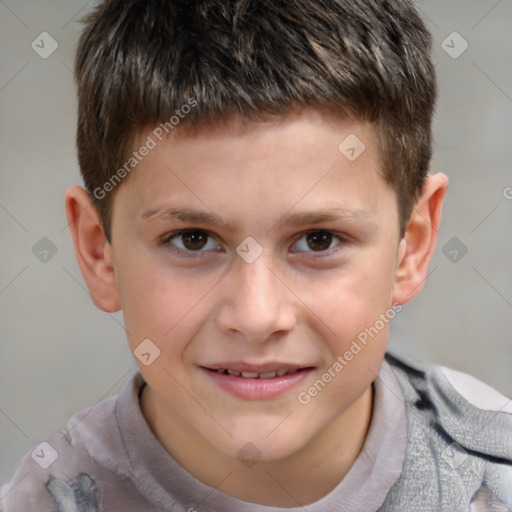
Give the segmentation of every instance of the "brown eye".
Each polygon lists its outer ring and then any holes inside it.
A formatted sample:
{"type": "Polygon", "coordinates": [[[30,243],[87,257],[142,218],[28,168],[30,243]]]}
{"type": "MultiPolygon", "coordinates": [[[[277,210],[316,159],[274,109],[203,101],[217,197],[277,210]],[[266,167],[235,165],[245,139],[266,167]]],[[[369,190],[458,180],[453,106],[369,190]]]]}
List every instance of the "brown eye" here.
{"type": "Polygon", "coordinates": [[[318,253],[319,256],[324,255],[320,253],[325,253],[325,256],[330,255],[343,247],[340,247],[347,241],[345,237],[327,230],[315,230],[304,233],[294,245],[293,252],[312,253],[318,253]]]}
{"type": "Polygon", "coordinates": [[[183,233],[179,235],[181,237],[184,247],[189,250],[199,250],[203,248],[206,244],[209,236],[205,233],[200,231],[189,232],[183,233]]]}
{"type": "Polygon", "coordinates": [[[194,253],[192,252],[200,253],[207,252],[207,250],[218,250],[218,246],[208,232],[195,229],[197,230],[191,230],[183,231],[166,236],[162,241],[164,244],[168,244],[180,250],[184,253],[194,253]]]}
{"type": "Polygon", "coordinates": [[[308,245],[312,250],[317,251],[324,251],[328,249],[332,243],[333,237],[332,233],[327,231],[309,232],[306,237],[308,245]]]}

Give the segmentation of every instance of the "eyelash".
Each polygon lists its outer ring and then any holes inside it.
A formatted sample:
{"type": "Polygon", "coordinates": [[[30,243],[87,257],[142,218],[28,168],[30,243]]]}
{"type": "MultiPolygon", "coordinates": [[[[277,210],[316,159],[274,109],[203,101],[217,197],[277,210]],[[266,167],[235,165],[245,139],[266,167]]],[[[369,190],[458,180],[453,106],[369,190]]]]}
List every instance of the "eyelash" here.
{"type": "MultiPolygon", "coordinates": [[[[191,233],[204,233],[211,239],[215,238],[210,232],[200,229],[187,229],[165,235],[160,241],[160,245],[166,245],[174,253],[184,257],[189,257],[193,258],[202,257],[202,254],[210,251],[199,250],[195,251],[181,249],[171,244],[172,239],[191,233]]],[[[329,256],[338,251],[340,246],[348,242],[347,238],[330,230],[324,229],[316,229],[303,232],[300,236],[294,243],[294,246],[296,244],[305,236],[312,233],[329,233],[339,240],[339,243],[334,247],[330,249],[322,251],[293,251],[296,252],[318,253],[314,258],[329,256]]]]}

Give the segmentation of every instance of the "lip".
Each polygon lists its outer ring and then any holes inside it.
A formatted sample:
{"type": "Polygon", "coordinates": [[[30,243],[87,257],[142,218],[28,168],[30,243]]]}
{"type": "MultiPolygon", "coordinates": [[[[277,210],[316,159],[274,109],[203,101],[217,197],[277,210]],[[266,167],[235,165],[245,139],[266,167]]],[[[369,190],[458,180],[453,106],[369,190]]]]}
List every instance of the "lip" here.
{"type": "Polygon", "coordinates": [[[248,365],[244,363],[237,365],[233,363],[224,364],[209,368],[201,366],[200,370],[220,388],[225,391],[239,398],[246,400],[261,400],[270,399],[284,394],[294,388],[315,369],[312,367],[303,368],[282,364],[276,367],[276,364],[256,365],[248,365]],[[255,373],[264,373],[286,368],[297,369],[294,373],[270,378],[248,378],[218,373],[216,369],[228,368],[234,370],[255,373]]]}

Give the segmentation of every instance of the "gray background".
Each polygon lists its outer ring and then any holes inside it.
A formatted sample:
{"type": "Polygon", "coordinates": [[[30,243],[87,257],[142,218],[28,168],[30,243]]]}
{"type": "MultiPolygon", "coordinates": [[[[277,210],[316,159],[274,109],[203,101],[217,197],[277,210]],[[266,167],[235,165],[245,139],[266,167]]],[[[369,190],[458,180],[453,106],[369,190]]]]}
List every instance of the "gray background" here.
{"type": "MultiPolygon", "coordinates": [[[[10,478],[23,455],[30,451],[46,433],[59,429],[73,413],[115,394],[136,367],[126,341],[120,312],[111,316],[95,308],[86,289],[75,258],[64,211],[64,192],[69,185],[81,183],[74,148],[76,100],[72,74],[73,56],[80,28],[77,21],[94,3],[81,0],[0,0],[0,170],[1,176],[0,199],[0,483],[10,478]],[[57,51],[44,60],[30,46],[42,32],[48,32],[58,43],[57,51]],[[37,244],[45,236],[58,251],[45,262],[37,258],[37,244]]],[[[512,397],[512,199],[506,199],[506,187],[512,187],[512,36],[512,2],[508,0],[434,0],[417,3],[435,38],[435,58],[441,92],[435,121],[435,155],[432,170],[445,172],[451,180],[437,250],[424,291],[395,318],[390,343],[395,349],[473,374],[512,397]],[[459,36],[448,36],[456,30],[470,46],[458,58],[448,55],[463,49],[459,36]]]]}

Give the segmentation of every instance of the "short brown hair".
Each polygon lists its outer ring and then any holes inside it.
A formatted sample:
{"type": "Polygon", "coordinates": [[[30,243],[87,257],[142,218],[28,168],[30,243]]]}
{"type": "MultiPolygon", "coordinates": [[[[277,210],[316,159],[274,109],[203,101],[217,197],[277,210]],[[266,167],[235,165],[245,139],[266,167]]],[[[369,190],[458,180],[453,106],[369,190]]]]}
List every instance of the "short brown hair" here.
{"type": "Polygon", "coordinates": [[[184,106],[195,102],[186,116],[180,116],[180,128],[220,124],[235,113],[259,121],[269,115],[284,115],[297,106],[311,107],[372,122],[379,142],[384,177],[396,192],[402,237],[429,168],[432,152],[431,126],[437,93],[435,69],[431,59],[431,36],[412,2],[406,0],[104,0],[86,17],[76,56],[75,71],[79,99],[77,135],[78,160],[85,185],[99,212],[107,239],[111,242],[111,218],[113,191],[101,197],[96,193],[124,164],[132,151],[135,134],[144,127],[166,122],[184,106]]]}

